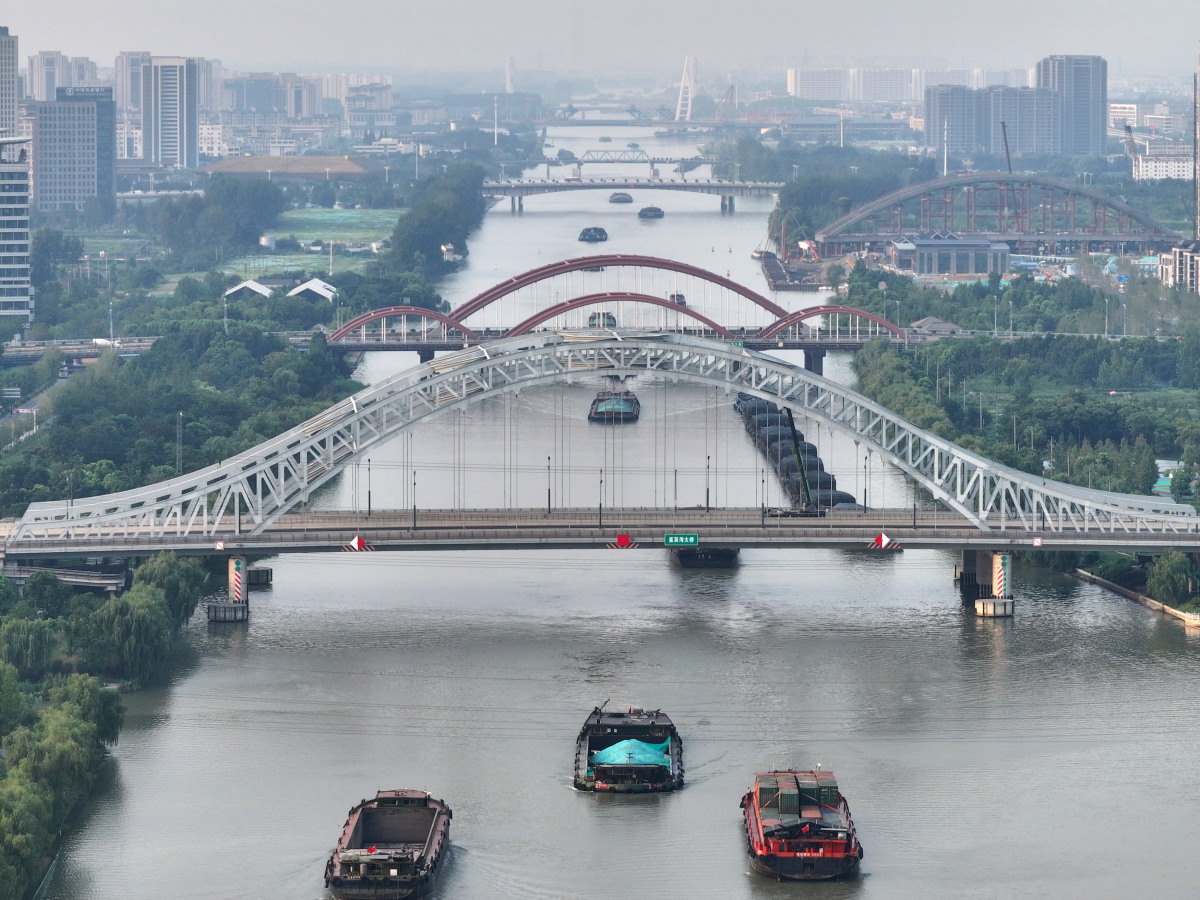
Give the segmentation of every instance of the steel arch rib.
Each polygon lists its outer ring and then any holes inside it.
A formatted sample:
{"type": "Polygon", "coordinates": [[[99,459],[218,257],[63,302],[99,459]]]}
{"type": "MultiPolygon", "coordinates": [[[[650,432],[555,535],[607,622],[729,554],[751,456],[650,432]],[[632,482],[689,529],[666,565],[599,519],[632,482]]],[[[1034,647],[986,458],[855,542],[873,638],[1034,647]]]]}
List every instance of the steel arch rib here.
{"type": "Polygon", "coordinates": [[[578,258],[556,262],[521,273],[482,292],[451,311],[448,316],[460,322],[492,303],[511,293],[556,276],[597,267],[613,266],[655,268],[704,279],[736,293],[780,318],[787,315],[787,310],[765,297],[728,278],[692,265],[657,257],[612,254],[578,258]]]}
{"type": "Polygon", "coordinates": [[[420,423],[425,417],[523,387],[569,379],[580,374],[655,375],[750,393],[829,423],[875,450],[985,532],[1004,524],[1032,529],[1043,519],[1045,531],[1120,533],[1197,534],[1200,519],[1173,516],[1158,508],[1156,498],[1109,494],[1048,481],[996,464],[919,428],[855,392],[779,360],[721,342],[682,335],[614,334],[610,337],[545,333],[502,340],[492,345],[464,350],[398,374],[341,402],[303,424],[217,465],[140,489],[91,498],[32,504],[15,526],[10,540],[70,540],[74,537],[121,538],[131,547],[153,550],[155,538],[193,535],[217,538],[259,533],[374,446],[420,423]],[[244,512],[249,528],[242,532],[234,511],[244,512]]]}
{"type": "Polygon", "coordinates": [[[609,302],[634,302],[661,307],[686,315],[704,324],[717,333],[731,340],[736,337],[733,333],[713,320],[689,308],[655,296],[629,292],[606,292],[577,297],[541,311],[514,326],[505,336],[513,337],[530,332],[538,326],[572,310],[609,302]]]}
{"type": "Polygon", "coordinates": [[[478,340],[477,334],[456,320],[444,314],[426,308],[405,306],[396,306],[370,311],[357,317],[329,335],[327,341],[331,343],[337,342],[353,331],[375,321],[398,316],[419,316],[436,320],[463,333],[464,337],[474,341],[478,340]]]}
{"type": "Polygon", "coordinates": [[[864,205],[818,230],[814,237],[820,243],[855,233],[846,231],[851,226],[899,203],[919,197],[923,194],[941,189],[995,184],[1036,185],[1047,187],[1072,195],[1084,197],[1132,219],[1145,227],[1149,235],[1173,240],[1180,238],[1176,232],[1123,202],[1091,188],[1043,175],[1011,175],[1005,172],[964,173],[940,178],[894,191],[864,205]]]}
{"type": "Polygon", "coordinates": [[[900,338],[908,337],[905,331],[877,315],[860,309],[838,305],[826,305],[807,308],[790,313],[764,328],[753,337],[765,339],[773,337],[790,327],[808,319],[830,314],[846,314],[860,317],[870,320],[900,338]]]}

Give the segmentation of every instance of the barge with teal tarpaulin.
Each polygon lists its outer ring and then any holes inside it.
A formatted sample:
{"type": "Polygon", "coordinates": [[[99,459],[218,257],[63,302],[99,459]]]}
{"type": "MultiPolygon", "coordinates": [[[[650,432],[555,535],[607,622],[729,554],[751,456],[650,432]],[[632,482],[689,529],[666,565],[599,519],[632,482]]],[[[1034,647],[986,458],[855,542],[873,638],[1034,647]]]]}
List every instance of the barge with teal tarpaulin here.
{"type": "Polygon", "coordinates": [[[857,875],[863,852],[846,801],[832,772],[826,770],[796,771],[790,769],[756,774],[754,787],[744,795],[741,802],[747,835],[747,847],[752,867],[760,873],[783,880],[830,880],[857,875]]]}
{"type": "Polygon", "coordinates": [[[638,421],[640,414],[640,402],[633,391],[599,391],[592,403],[588,415],[589,421],[610,424],[632,423],[638,421]]]}
{"type": "Polygon", "coordinates": [[[336,900],[398,900],[425,896],[432,886],[449,848],[449,826],[453,811],[441,800],[435,800],[427,792],[416,790],[383,790],[372,799],[362,801],[349,811],[340,839],[327,864],[325,875],[325,885],[336,900]]]}
{"type": "Polygon", "coordinates": [[[671,791],[683,787],[682,741],[671,719],[660,711],[630,707],[628,712],[605,712],[602,705],[595,708],[584,723],[577,740],[574,785],[578,790],[634,793],[671,791]]]}

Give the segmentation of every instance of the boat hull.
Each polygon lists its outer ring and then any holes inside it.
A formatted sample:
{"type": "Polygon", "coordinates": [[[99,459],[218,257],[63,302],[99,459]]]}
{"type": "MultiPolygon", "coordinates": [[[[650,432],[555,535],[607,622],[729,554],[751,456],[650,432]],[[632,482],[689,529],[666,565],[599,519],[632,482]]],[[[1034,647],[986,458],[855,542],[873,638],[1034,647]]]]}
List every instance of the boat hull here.
{"type": "Polygon", "coordinates": [[[816,858],[767,856],[760,856],[751,852],[751,866],[758,873],[782,880],[807,881],[833,880],[853,877],[858,874],[860,861],[857,857],[835,858],[816,858]]]}
{"type": "Polygon", "coordinates": [[[575,786],[578,790],[602,793],[661,793],[670,792],[682,787],[682,780],[654,783],[622,783],[612,784],[600,782],[576,781],[575,786]]]}
{"type": "Polygon", "coordinates": [[[337,900],[404,900],[404,898],[419,898],[428,896],[436,881],[436,876],[430,876],[408,885],[400,885],[390,882],[382,882],[375,886],[362,884],[349,887],[330,886],[330,893],[337,900]]]}
{"type": "Polygon", "coordinates": [[[443,801],[433,799],[427,792],[411,790],[378,791],[375,798],[361,802],[350,810],[343,826],[343,833],[326,865],[325,885],[336,900],[399,900],[426,896],[432,888],[449,852],[449,829],[452,812],[443,801]]]}

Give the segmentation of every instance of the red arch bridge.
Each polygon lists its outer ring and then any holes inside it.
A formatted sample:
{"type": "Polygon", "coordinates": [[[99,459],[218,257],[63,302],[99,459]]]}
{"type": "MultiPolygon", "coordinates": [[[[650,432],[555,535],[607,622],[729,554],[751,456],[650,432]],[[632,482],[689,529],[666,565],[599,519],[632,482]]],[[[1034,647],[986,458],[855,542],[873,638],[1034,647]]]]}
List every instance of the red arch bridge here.
{"type": "Polygon", "coordinates": [[[437,351],[459,350],[472,345],[539,332],[619,330],[623,333],[672,333],[724,341],[751,349],[797,349],[805,351],[806,368],[820,375],[824,353],[832,349],[858,350],[870,339],[881,336],[906,345],[918,337],[876,314],[840,304],[824,304],[790,312],[770,299],[722,275],[686,263],[653,257],[630,255],[598,255],[555,262],[509,278],[445,313],[405,304],[370,311],[337,328],[328,338],[329,347],[347,351],[416,351],[425,362],[437,351]]]}

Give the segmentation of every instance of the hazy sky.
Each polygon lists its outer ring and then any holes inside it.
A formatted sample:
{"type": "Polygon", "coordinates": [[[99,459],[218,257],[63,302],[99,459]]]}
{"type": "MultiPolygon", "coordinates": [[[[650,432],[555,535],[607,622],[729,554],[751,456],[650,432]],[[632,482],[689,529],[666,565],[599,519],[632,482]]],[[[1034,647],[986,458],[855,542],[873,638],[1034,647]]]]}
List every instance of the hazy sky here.
{"type": "Polygon", "coordinates": [[[417,2],[370,0],[6,0],[0,7],[0,23],[19,37],[22,60],[37,50],[58,50],[109,65],[120,50],[146,50],[163,55],[193,55],[220,58],[229,69],[303,71],[498,70],[511,54],[519,70],[541,68],[598,75],[651,71],[677,78],[685,53],[699,58],[701,76],[741,69],[763,70],[821,63],[912,64],[999,68],[1027,67],[1050,53],[1100,54],[1109,60],[1111,76],[1146,74],[1189,76],[1197,65],[1200,20],[1196,0],[1146,0],[1137,4],[1112,0],[1008,0],[999,4],[956,0],[911,0],[907,4],[880,0],[752,0],[745,2],[658,0],[452,0],[417,2]]]}

